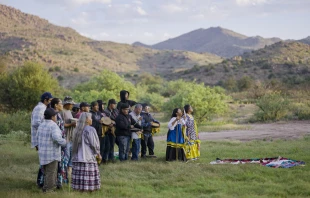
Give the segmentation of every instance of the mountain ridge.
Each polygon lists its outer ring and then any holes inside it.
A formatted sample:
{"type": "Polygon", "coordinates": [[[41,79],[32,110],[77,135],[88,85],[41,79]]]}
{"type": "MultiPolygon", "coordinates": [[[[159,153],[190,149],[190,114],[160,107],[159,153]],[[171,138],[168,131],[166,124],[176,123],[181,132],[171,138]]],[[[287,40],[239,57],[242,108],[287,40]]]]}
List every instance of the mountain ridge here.
{"type": "Polygon", "coordinates": [[[61,85],[68,88],[87,80],[93,75],[106,69],[123,74],[130,73],[134,73],[149,72],[155,74],[161,74],[170,73],[176,70],[190,68],[196,64],[200,64],[220,62],[222,59],[216,55],[205,53],[198,53],[179,51],[160,51],[152,49],[106,41],[97,41],[83,36],[73,29],[68,27],[63,27],[52,24],[46,20],[34,15],[24,13],[17,9],[0,4],[0,37],[1,41],[0,50],[0,55],[5,56],[9,59],[8,64],[8,69],[12,69],[22,65],[26,61],[35,61],[43,64],[46,68],[54,77],[58,78],[61,85]]]}
{"type": "Polygon", "coordinates": [[[242,54],[245,52],[262,48],[266,45],[270,45],[277,42],[281,41],[281,39],[276,37],[268,38],[264,38],[260,36],[248,37],[242,34],[235,32],[231,30],[220,27],[211,27],[207,29],[200,28],[186,33],[176,37],[158,43],[153,45],[146,45],[139,42],[135,42],[134,45],[146,46],[153,49],[164,50],[181,50],[197,52],[197,53],[206,52],[218,55],[224,57],[231,57],[242,54]]]}

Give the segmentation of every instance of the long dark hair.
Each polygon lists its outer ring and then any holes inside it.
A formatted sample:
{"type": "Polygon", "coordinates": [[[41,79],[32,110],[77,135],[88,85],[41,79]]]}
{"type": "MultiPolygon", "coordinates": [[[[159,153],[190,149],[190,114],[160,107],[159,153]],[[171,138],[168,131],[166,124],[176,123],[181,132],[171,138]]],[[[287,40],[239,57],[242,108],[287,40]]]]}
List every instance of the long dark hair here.
{"type": "Polygon", "coordinates": [[[187,103],[184,107],[185,112],[188,113],[189,109],[190,109],[190,105],[188,104],[187,103]]]}
{"type": "Polygon", "coordinates": [[[51,108],[55,109],[55,105],[59,103],[60,101],[60,99],[58,98],[54,98],[52,99],[50,105],[51,103],[51,108]]]}
{"type": "Polygon", "coordinates": [[[178,111],[180,108],[175,108],[172,113],[171,118],[173,117],[177,117],[177,115],[176,115],[178,111]]]}

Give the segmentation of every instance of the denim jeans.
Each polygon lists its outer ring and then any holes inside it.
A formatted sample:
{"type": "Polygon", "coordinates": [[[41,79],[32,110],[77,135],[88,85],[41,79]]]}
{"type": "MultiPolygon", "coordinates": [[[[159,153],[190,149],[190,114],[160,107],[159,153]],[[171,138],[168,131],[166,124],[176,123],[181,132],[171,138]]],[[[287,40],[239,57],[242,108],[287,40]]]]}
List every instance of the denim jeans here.
{"type": "Polygon", "coordinates": [[[119,144],[119,157],[120,161],[123,161],[128,160],[128,154],[130,146],[130,141],[131,137],[129,136],[117,136],[117,137],[119,144]]]}
{"type": "Polygon", "coordinates": [[[140,139],[133,139],[132,144],[132,156],[131,160],[138,160],[139,153],[140,149],[140,139]]]}
{"type": "Polygon", "coordinates": [[[71,141],[67,143],[66,146],[66,151],[65,156],[66,154],[68,161],[69,159],[68,163],[68,167],[72,167],[72,142],[71,141]]]}

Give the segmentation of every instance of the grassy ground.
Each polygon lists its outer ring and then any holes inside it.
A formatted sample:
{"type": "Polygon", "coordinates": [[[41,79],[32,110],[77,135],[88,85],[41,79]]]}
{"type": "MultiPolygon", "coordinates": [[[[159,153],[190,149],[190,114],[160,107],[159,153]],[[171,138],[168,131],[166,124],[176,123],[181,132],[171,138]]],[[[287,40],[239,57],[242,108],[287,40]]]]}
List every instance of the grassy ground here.
{"type": "MultiPolygon", "coordinates": [[[[310,160],[310,137],[305,137],[299,140],[266,142],[268,141],[238,142],[202,142],[201,151],[201,157],[199,161],[186,163],[178,162],[167,163],[164,159],[165,153],[165,142],[161,141],[155,142],[156,148],[157,159],[149,159],[137,162],[119,163],[100,166],[101,180],[102,185],[101,190],[90,194],[84,194],[70,190],[69,186],[65,185],[63,189],[52,194],[48,194],[44,197],[72,197],[76,198],[81,197],[305,197],[310,196],[310,166],[307,164],[310,160]],[[225,158],[243,158],[274,157],[279,156],[306,161],[306,166],[302,167],[296,167],[289,169],[277,169],[269,168],[254,164],[236,165],[210,165],[209,162],[215,160],[216,157],[225,158]]],[[[35,183],[38,166],[38,157],[36,151],[30,148],[29,144],[22,141],[1,138],[0,143],[0,154],[1,158],[0,163],[1,168],[0,175],[0,197],[39,197],[43,196],[42,192],[37,188],[35,183]]]]}

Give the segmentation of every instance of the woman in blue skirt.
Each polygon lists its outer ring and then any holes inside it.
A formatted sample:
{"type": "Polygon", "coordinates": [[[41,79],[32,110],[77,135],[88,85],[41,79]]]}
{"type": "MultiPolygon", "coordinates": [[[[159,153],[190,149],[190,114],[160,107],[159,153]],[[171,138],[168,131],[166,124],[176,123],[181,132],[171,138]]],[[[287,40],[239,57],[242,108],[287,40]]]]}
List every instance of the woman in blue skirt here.
{"type": "Polygon", "coordinates": [[[182,161],[186,161],[185,152],[184,153],[185,141],[185,134],[181,131],[184,131],[182,129],[185,125],[185,120],[183,116],[182,118],[182,113],[181,109],[177,108],[175,109],[174,109],[170,120],[168,124],[168,128],[169,128],[167,136],[167,142],[166,157],[166,161],[173,161],[177,160],[182,161]]]}

